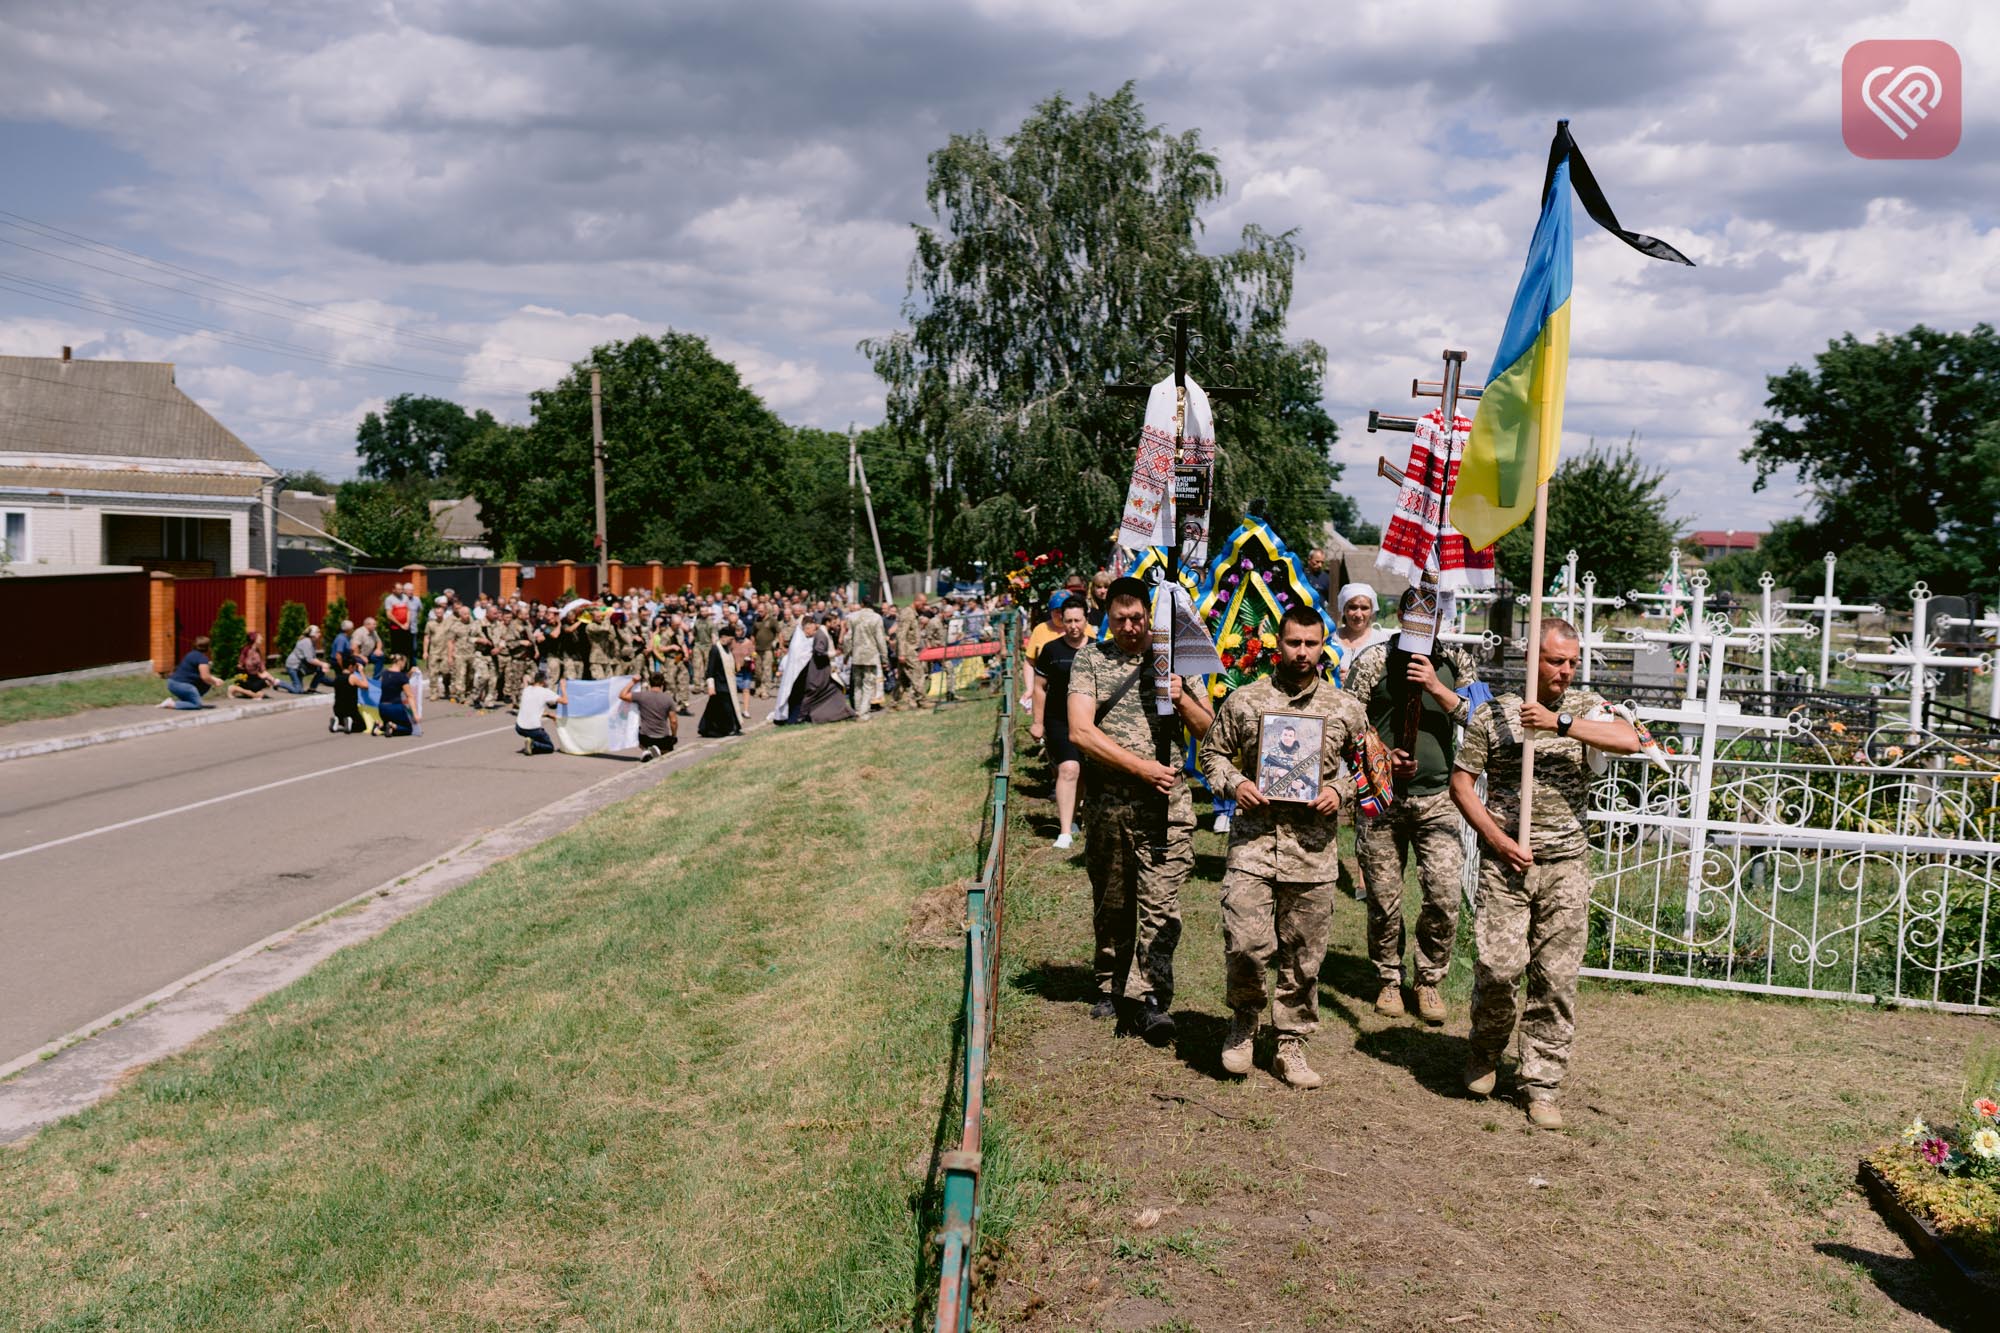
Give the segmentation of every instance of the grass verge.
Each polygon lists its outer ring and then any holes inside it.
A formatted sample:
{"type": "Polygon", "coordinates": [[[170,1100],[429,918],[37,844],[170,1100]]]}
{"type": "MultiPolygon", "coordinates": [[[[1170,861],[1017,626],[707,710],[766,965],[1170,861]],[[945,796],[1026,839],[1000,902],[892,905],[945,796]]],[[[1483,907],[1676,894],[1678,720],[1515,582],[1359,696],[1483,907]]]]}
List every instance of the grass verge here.
{"type": "Polygon", "coordinates": [[[127,676],[0,689],[0,726],[26,721],[52,719],[107,707],[155,704],[167,695],[160,679],[149,675],[127,676]]]}
{"type": "Polygon", "coordinates": [[[904,921],[919,892],[975,875],[993,712],[985,705],[751,738],[486,874],[372,941],[344,952],[185,1054],[156,1065],[107,1101],[0,1155],[0,1326],[10,1329],[857,1328],[906,1323],[933,1280],[923,1258],[928,1165],[942,1130],[963,951],[911,947],[904,921]]]}

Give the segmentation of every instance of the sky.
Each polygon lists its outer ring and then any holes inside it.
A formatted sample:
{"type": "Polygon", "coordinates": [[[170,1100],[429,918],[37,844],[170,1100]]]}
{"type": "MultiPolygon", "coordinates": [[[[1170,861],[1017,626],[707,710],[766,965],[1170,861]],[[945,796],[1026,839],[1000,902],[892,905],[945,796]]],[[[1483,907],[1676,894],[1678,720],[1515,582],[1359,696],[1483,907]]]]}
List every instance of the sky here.
{"type": "Polygon", "coordinates": [[[1166,0],[870,0],[692,5],[651,0],[410,0],[373,4],[6,2],[0,16],[0,353],[173,361],[179,384],[278,468],[350,476],[356,423],[396,393],[433,393],[525,421],[528,397],[602,342],[669,327],[703,336],[786,421],[837,429],[881,420],[884,393],[855,344],[901,327],[914,225],[927,223],[926,156],[958,132],[1004,137],[1046,96],[1108,94],[1130,79],[1154,122],[1202,133],[1230,187],[1205,216],[1204,249],[1230,249],[1246,225],[1295,231],[1303,250],[1289,327],[1328,349],[1325,404],[1340,426],[1341,488],[1381,523],[1394,493],[1372,475],[1378,454],[1401,463],[1408,437],[1365,433],[1367,410],[1410,411],[1409,380],[1435,376],[1443,347],[1467,349],[1469,378],[1486,374],[1533,228],[1553,122],[1565,116],[1623,225],[1665,238],[1697,261],[1693,270],[1645,259],[1591,225],[1579,207],[1565,450],[1635,437],[1677,494],[1672,515],[1689,528],[1758,528],[1811,507],[1790,475],[1757,493],[1741,456],[1775,375],[1843,336],[1971,326],[2000,312],[2000,117],[1988,91],[2000,49],[2000,6],[1975,3],[1589,3],[1192,5],[1166,0]],[[1950,42],[1965,66],[1964,138],[1944,159],[1870,162],[1846,151],[1840,129],[1842,56],[1856,40],[1924,37],[1950,42]]]}

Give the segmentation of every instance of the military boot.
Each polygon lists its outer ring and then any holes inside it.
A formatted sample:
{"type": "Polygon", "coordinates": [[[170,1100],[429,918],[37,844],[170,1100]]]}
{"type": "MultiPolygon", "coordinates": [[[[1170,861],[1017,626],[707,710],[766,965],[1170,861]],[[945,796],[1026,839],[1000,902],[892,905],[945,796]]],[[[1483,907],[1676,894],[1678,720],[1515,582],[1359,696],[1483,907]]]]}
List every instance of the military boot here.
{"type": "Polygon", "coordinates": [[[1307,1090],[1319,1088],[1323,1082],[1322,1077],[1311,1068],[1305,1057],[1303,1042],[1296,1039],[1281,1040],[1273,1065],[1273,1072],[1286,1084],[1296,1089],[1307,1090]]]}
{"type": "Polygon", "coordinates": [[[1558,1130],[1563,1128],[1563,1117],[1553,1097],[1530,1097],[1527,1101],[1527,1117],[1531,1125],[1539,1129],[1550,1130],[1558,1130]]]}
{"type": "Polygon", "coordinates": [[[1438,987],[1434,985],[1419,984],[1415,991],[1418,1013],[1423,1022],[1432,1026],[1441,1026],[1446,1022],[1447,1010],[1438,987]]]}
{"type": "Polygon", "coordinates": [[[1385,1017],[1400,1018],[1405,1016],[1406,1010],[1400,983],[1391,981],[1384,984],[1379,993],[1374,1006],[1377,1013],[1385,1017]]]}
{"type": "Polygon", "coordinates": [[[1475,1053],[1469,1056],[1464,1073],[1464,1088],[1475,1096],[1483,1098],[1491,1095],[1497,1084],[1497,1060],[1475,1053]]]}
{"type": "Polygon", "coordinates": [[[1242,1008],[1233,1011],[1230,1025],[1222,1048],[1221,1061],[1223,1067],[1229,1074],[1246,1075],[1253,1066],[1254,1043],[1261,1019],[1261,1010],[1242,1008]]]}

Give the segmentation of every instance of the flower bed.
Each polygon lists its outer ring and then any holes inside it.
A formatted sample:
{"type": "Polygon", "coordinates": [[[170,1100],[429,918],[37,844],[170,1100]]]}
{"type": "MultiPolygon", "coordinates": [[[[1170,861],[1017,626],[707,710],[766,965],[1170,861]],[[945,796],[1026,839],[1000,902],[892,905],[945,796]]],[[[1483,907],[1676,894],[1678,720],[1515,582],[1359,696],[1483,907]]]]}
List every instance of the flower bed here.
{"type": "Polygon", "coordinates": [[[1985,1294],[2000,1294],[2000,1103],[1991,1094],[1972,1097],[1963,1121],[1954,1126],[1933,1126],[1918,1118],[1905,1129],[1899,1142],[1876,1150],[1862,1161],[1860,1182],[1883,1213],[1910,1242],[1914,1250],[1985,1294]]]}

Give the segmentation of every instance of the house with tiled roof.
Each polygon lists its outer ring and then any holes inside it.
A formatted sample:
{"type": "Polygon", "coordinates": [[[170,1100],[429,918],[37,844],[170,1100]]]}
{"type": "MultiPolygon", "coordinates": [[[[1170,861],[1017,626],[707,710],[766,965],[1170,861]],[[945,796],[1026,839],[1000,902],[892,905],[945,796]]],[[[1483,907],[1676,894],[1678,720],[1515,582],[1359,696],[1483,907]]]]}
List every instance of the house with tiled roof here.
{"type": "Polygon", "coordinates": [[[269,568],[273,553],[269,514],[279,475],[244,442],[177,387],[172,363],[72,359],[67,348],[60,358],[0,356],[0,556],[14,572],[132,565],[191,578],[269,568]]]}

